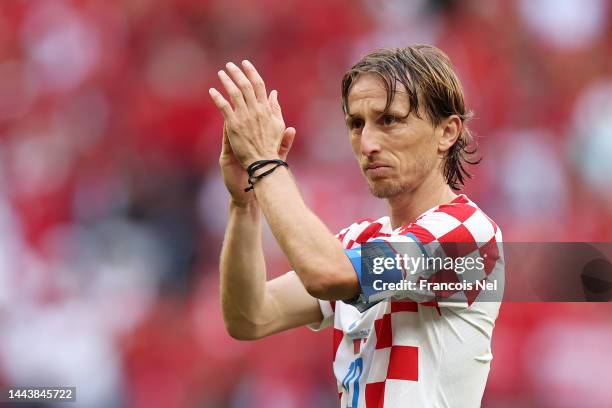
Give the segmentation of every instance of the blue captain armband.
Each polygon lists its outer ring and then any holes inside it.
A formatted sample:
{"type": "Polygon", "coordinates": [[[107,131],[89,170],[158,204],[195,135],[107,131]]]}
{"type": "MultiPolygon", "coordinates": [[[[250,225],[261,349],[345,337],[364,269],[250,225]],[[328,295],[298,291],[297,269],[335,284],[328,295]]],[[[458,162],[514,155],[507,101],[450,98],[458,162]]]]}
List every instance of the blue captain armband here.
{"type": "Polygon", "coordinates": [[[343,302],[355,307],[361,312],[365,311],[379,302],[396,292],[392,290],[384,290],[383,283],[398,283],[402,281],[404,277],[404,273],[402,269],[398,268],[395,261],[396,253],[389,243],[379,240],[362,244],[361,248],[344,250],[349,259],[357,275],[361,291],[359,295],[343,302]]]}

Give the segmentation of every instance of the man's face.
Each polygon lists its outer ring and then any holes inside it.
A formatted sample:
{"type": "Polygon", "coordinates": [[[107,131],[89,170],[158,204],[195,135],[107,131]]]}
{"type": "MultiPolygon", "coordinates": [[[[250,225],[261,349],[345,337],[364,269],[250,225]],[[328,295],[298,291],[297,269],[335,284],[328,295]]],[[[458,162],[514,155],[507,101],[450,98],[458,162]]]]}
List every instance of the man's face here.
{"type": "Polygon", "coordinates": [[[359,75],[348,96],[348,114],[346,118],[352,148],[373,195],[380,198],[389,198],[413,190],[430,177],[441,176],[440,167],[442,154],[438,149],[441,131],[431,124],[424,112],[419,112],[421,119],[412,112],[408,117],[409,103],[404,87],[398,84],[395,96],[391,105],[387,112],[383,113],[386,103],[386,92],[382,80],[375,74],[366,73],[359,75]]]}

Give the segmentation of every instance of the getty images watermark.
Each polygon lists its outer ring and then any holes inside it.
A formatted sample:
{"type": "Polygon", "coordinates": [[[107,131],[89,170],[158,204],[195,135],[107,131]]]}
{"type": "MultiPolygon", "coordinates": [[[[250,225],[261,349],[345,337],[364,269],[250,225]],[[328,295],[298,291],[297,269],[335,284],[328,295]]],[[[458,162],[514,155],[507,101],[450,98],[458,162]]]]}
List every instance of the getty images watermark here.
{"type": "Polygon", "coordinates": [[[612,243],[601,242],[597,243],[575,242],[503,243],[491,242],[485,243],[405,242],[375,242],[361,244],[359,261],[361,286],[366,299],[402,298],[406,296],[424,301],[435,300],[466,302],[545,302],[612,302],[612,243]]]}
{"type": "Polygon", "coordinates": [[[445,282],[435,280],[431,281],[423,279],[413,280],[404,278],[399,281],[393,282],[385,281],[382,277],[386,272],[397,270],[403,271],[403,276],[414,276],[429,271],[453,271],[459,276],[469,271],[485,271],[486,265],[485,261],[489,255],[485,253],[481,256],[471,257],[427,257],[422,253],[418,256],[396,253],[395,256],[380,256],[372,258],[371,272],[376,275],[382,275],[380,279],[374,279],[371,286],[378,291],[395,291],[399,290],[422,291],[447,291],[498,290],[498,283],[496,279],[492,281],[484,280],[469,281],[465,279],[445,282]]]}

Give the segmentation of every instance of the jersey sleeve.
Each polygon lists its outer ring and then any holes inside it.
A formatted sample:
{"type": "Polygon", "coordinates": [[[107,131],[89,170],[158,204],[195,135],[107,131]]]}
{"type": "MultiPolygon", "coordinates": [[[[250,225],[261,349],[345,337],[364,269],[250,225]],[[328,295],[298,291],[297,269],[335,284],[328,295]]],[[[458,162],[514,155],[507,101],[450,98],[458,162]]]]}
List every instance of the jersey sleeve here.
{"type": "Polygon", "coordinates": [[[499,262],[499,249],[497,245],[497,226],[476,207],[469,204],[439,206],[437,210],[427,213],[415,222],[401,229],[397,235],[375,239],[363,244],[359,248],[344,250],[359,279],[361,292],[357,297],[347,302],[362,312],[384,299],[400,300],[408,299],[421,303],[431,302],[437,306],[455,305],[468,306],[474,301],[478,293],[476,282],[486,280],[499,262]]]}
{"type": "Polygon", "coordinates": [[[314,331],[318,331],[333,325],[335,313],[335,301],[322,300],[318,299],[317,300],[323,316],[323,318],[321,321],[314,323],[308,325],[308,328],[314,331]]]}

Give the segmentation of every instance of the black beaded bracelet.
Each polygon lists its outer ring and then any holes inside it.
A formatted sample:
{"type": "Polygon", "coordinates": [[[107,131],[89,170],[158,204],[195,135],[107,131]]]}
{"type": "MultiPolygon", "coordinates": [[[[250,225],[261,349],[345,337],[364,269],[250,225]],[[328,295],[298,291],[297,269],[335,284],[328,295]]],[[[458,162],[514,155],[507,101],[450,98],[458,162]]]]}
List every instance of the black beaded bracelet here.
{"type": "Polygon", "coordinates": [[[285,161],[278,159],[274,160],[262,160],[256,161],[251,164],[247,167],[248,178],[249,186],[243,191],[248,192],[254,188],[254,184],[262,178],[272,173],[277,168],[281,166],[288,168],[288,165],[285,161]],[[258,175],[256,177],[254,172],[270,164],[276,164],[275,166],[258,175]]]}

